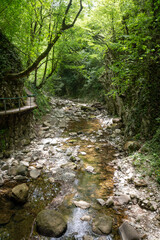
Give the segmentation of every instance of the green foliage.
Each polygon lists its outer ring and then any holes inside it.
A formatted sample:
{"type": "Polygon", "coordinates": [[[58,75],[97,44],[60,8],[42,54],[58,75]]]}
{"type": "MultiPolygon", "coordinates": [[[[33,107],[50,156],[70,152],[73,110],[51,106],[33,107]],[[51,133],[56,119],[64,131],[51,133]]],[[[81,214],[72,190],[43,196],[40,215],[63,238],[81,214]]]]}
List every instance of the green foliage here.
{"type": "Polygon", "coordinates": [[[160,185],[160,128],[158,128],[155,134],[151,140],[146,142],[141,149],[141,152],[139,153],[134,154],[134,159],[133,164],[136,168],[144,173],[145,172],[150,176],[155,177],[157,181],[160,185]]]}
{"type": "Polygon", "coordinates": [[[44,91],[40,89],[39,90],[36,88],[35,87],[33,84],[29,83],[28,82],[27,88],[34,94],[35,94],[36,103],[38,107],[39,108],[37,108],[33,111],[36,119],[40,118],[44,115],[49,111],[50,111],[50,97],[47,96],[46,93],[42,92],[44,91]]]}
{"type": "Polygon", "coordinates": [[[82,28],[80,23],[80,25],[69,31],[63,37],[59,43],[59,47],[61,51],[60,57],[59,64],[57,68],[57,72],[55,73],[53,78],[55,89],[55,93],[61,96],[66,95],[73,97],[83,97],[87,95],[89,97],[96,97],[96,95],[99,97],[102,86],[98,79],[104,70],[102,58],[104,57],[99,52],[99,47],[93,49],[92,39],[86,31],[86,30],[82,28]]]}

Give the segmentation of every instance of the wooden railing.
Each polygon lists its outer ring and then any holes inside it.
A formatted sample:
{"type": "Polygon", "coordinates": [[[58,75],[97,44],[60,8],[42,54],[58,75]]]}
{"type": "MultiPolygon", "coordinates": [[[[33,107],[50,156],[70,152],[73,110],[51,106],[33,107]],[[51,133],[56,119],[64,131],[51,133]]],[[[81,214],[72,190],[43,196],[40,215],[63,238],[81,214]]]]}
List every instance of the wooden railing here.
{"type": "Polygon", "coordinates": [[[13,114],[20,112],[27,111],[27,110],[36,108],[37,106],[35,102],[35,94],[32,94],[29,90],[25,88],[25,93],[26,91],[27,96],[23,96],[10,98],[0,98],[0,103],[1,101],[3,102],[4,110],[0,111],[0,115],[13,114]],[[16,101],[18,101],[18,108],[11,109],[7,109],[7,102],[8,100],[13,101],[11,100],[16,101]],[[26,99],[26,104],[25,106],[21,106],[21,99],[26,99]]]}

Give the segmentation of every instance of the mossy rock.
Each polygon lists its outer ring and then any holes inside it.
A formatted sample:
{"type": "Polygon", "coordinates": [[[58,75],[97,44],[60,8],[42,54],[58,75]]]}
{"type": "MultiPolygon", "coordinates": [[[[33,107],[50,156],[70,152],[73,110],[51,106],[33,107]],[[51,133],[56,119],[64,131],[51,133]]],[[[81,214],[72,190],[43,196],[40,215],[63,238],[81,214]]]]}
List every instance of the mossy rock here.
{"type": "Polygon", "coordinates": [[[54,210],[46,209],[47,210],[43,210],[37,215],[36,222],[36,226],[38,233],[44,236],[49,237],[55,237],[57,238],[62,236],[65,232],[67,228],[67,224],[62,215],[58,212],[54,210]]]}

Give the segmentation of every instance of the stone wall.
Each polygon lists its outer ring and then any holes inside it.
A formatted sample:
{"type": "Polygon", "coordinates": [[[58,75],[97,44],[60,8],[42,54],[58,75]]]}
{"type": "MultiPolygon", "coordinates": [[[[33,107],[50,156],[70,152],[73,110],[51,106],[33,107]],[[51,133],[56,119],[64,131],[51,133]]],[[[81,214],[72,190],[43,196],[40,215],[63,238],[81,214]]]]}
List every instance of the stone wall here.
{"type": "Polygon", "coordinates": [[[33,112],[29,110],[29,111],[24,112],[15,114],[0,116],[0,152],[4,152],[9,149],[11,149],[13,150],[22,146],[27,145],[29,144],[31,139],[33,139],[35,135],[34,132],[34,125],[33,112]]]}

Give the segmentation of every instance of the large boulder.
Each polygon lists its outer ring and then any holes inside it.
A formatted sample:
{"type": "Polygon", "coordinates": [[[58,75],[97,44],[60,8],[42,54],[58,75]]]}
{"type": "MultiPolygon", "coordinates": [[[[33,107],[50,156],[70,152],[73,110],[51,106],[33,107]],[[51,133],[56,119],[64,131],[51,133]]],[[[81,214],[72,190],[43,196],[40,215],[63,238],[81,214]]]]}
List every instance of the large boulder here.
{"type": "Polygon", "coordinates": [[[111,233],[112,229],[112,218],[109,216],[100,216],[93,220],[92,227],[93,232],[97,234],[102,235],[111,233]]]}
{"type": "Polygon", "coordinates": [[[12,197],[13,197],[15,201],[22,203],[25,203],[27,201],[28,193],[29,189],[26,183],[25,183],[18,185],[12,189],[12,197]]]}
{"type": "Polygon", "coordinates": [[[58,237],[62,236],[65,232],[67,228],[67,224],[62,215],[58,212],[54,210],[46,209],[47,210],[42,210],[37,216],[36,222],[36,226],[37,230],[41,235],[49,237],[58,237]]]}

